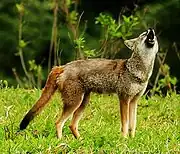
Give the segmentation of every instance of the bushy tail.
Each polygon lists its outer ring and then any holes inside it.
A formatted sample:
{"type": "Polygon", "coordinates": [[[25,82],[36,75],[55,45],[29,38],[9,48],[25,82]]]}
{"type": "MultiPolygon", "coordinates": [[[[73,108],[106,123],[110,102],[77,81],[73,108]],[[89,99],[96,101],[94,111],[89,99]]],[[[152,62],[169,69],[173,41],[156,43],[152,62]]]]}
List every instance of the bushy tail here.
{"type": "Polygon", "coordinates": [[[60,73],[61,74],[63,71],[64,70],[60,67],[57,67],[57,66],[53,68],[49,75],[47,80],[43,91],[41,96],[38,101],[34,105],[25,116],[21,122],[20,125],[20,130],[22,130],[26,128],[31,120],[39,113],[40,113],[40,112],[46,104],[47,104],[51,97],[53,95],[57,88],[56,79],[60,73]]]}

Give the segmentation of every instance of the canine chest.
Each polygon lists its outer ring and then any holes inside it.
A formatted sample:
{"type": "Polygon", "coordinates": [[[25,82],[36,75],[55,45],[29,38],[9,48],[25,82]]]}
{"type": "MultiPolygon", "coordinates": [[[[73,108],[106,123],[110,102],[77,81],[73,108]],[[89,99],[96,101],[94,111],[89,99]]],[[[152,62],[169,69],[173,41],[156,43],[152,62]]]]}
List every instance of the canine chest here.
{"type": "Polygon", "coordinates": [[[134,80],[134,81],[130,79],[128,79],[124,80],[126,81],[122,80],[118,83],[118,88],[117,90],[119,94],[124,94],[128,96],[134,96],[140,93],[143,93],[147,86],[147,82],[143,83],[141,83],[137,81],[134,80]]]}

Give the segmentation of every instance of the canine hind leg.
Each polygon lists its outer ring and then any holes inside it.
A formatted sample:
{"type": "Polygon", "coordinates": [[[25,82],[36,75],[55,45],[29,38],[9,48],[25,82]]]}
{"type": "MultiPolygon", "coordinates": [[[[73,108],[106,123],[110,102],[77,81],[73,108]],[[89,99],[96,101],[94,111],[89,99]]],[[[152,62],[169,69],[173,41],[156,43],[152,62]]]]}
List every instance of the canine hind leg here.
{"type": "Polygon", "coordinates": [[[63,90],[61,91],[63,103],[63,110],[61,115],[60,118],[57,119],[56,124],[57,133],[57,137],[60,138],[62,137],[62,130],[65,123],[68,119],[79,107],[82,101],[84,93],[82,88],[78,82],[72,81],[66,81],[63,86],[63,90]]]}
{"type": "Polygon", "coordinates": [[[90,97],[90,93],[85,93],[84,96],[83,100],[81,104],[78,109],[74,112],[72,121],[71,122],[70,128],[72,132],[76,139],[77,138],[80,136],[80,135],[78,131],[78,124],[82,116],[84,110],[89,101],[90,97]]]}

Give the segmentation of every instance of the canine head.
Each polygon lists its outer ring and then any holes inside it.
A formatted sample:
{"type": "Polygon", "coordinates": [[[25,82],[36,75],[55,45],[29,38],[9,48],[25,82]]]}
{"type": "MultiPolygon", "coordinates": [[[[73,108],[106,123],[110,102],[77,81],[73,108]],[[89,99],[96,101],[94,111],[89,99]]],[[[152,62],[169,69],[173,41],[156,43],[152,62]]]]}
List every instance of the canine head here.
{"type": "Polygon", "coordinates": [[[157,38],[153,29],[151,28],[148,29],[148,30],[140,34],[139,37],[133,39],[127,40],[124,42],[126,46],[130,49],[135,52],[139,52],[141,54],[142,52],[148,54],[148,52],[152,52],[156,54],[158,51],[158,45],[157,38]]]}

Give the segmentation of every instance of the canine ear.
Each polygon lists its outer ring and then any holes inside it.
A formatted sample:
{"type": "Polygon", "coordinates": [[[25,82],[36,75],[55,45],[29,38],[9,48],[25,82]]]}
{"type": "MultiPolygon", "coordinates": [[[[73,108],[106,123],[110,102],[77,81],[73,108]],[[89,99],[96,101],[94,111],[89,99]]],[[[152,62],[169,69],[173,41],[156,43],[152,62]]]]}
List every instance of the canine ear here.
{"type": "Polygon", "coordinates": [[[125,40],[124,43],[129,49],[133,50],[134,49],[134,45],[137,40],[137,38],[133,38],[135,39],[125,40]]]}

